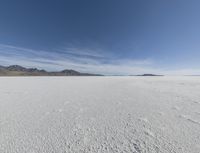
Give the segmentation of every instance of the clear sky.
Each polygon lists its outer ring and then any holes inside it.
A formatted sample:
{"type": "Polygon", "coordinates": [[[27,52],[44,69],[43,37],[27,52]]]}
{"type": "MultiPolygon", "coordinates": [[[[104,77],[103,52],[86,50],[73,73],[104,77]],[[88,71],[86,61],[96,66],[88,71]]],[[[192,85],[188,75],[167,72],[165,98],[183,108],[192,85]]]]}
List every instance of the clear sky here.
{"type": "Polygon", "coordinates": [[[200,0],[0,0],[0,65],[7,65],[18,64],[24,66],[42,68],[49,70],[73,69],[85,72],[99,73],[106,74],[135,74],[150,73],[173,74],[200,74],[200,0]]]}

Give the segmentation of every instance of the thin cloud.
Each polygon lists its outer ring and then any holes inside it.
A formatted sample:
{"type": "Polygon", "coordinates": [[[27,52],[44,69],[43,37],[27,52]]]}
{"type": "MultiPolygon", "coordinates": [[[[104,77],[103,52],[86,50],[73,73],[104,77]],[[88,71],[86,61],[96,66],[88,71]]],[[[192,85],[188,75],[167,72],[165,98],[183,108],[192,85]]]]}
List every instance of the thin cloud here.
{"type": "Polygon", "coordinates": [[[102,54],[101,50],[94,49],[82,48],[68,47],[66,47],[62,49],[58,49],[56,50],[62,53],[69,54],[70,54],[78,56],[94,57],[97,58],[104,58],[106,57],[102,54]]]}
{"type": "Polygon", "coordinates": [[[94,50],[75,48],[66,48],[59,52],[58,51],[52,52],[54,51],[34,50],[26,48],[0,44],[0,65],[8,65],[17,64],[22,65],[28,67],[36,67],[41,69],[45,69],[51,71],[55,70],[70,69],[74,69],[82,72],[97,73],[109,75],[131,75],[147,73],[165,74],[172,75],[186,75],[200,74],[199,70],[192,69],[172,70],[166,70],[155,68],[155,62],[151,59],[134,59],[136,60],[128,59],[116,59],[114,56],[112,57],[107,56],[109,55],[99,54],[99,50],[96,51],[94,50]]]}

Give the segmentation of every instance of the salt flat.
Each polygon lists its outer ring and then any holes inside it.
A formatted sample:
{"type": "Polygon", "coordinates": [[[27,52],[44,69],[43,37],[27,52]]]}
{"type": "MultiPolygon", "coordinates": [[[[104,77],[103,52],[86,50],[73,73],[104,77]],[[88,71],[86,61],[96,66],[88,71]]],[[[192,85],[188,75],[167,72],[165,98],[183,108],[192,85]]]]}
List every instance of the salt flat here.
{"type": "Polygon", "coordinates": [[[125,152],[130,153],[200,153],[200,77],[0,77],[0,152],[3,153],[84,153],[121,153],[125,152]]]}

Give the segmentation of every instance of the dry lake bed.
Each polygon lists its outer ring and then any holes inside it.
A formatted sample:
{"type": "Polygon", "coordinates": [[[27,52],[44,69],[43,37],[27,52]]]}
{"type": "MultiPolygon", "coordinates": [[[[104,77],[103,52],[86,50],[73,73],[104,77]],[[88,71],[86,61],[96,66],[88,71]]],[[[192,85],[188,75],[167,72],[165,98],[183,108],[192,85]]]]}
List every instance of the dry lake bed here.
{"type": "Polygon", "coordinates": [[[200,153],[200,77],[168,77],[163,77],[0,77],[0,152],[3,153],[200,153]]]}

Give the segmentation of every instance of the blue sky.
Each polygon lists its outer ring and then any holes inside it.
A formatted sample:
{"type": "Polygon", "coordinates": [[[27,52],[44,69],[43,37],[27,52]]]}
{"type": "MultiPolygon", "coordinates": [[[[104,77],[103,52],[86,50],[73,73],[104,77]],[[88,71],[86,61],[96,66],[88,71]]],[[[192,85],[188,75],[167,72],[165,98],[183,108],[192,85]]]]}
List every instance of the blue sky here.
{"type": "Polygon", "coordinates": [[[29,67],[36,67],[49,70],[74,69],[82,72],[86,72],[106,74],[131,74],[154,73],[174,75],[185,74],[200,74],[200,1],[196,0],[113,0],[38,0],[0,0],[0,65],[7,65],[17,64],[29,67]]]}

